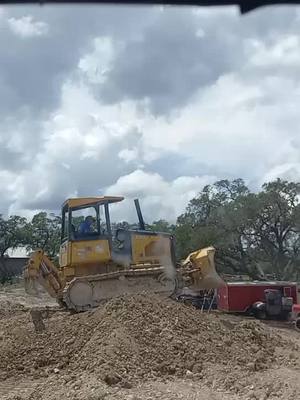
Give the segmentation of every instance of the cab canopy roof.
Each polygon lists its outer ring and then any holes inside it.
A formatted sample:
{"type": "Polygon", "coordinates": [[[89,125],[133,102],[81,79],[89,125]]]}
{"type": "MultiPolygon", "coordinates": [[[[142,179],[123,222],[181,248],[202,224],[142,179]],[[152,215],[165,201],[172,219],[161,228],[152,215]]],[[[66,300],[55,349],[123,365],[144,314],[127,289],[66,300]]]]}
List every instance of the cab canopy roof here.
{"type": "Polygon", "coordinates": [[[66,200],[63,204],[63,208],[82,208],[86,206],[93,206],[99,204],[104,204],[120,202],[120,201],[124,200],[124,197],[118,196],[101,196],[97,197],[91,197],[71,198],[66,200]]]}

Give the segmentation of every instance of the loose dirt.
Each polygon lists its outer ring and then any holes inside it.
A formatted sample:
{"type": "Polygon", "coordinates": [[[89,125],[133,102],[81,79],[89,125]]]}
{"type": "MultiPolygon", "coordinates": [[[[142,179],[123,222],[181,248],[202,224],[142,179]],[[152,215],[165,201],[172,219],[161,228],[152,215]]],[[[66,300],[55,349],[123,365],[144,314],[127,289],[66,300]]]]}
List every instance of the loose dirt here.
{"type": "Polygon", "coordinates": [[[82,400],[119,399],[137,400],[142,399],[255,399],[260,400],[284,398],[299,399],[300,387],[299,373],[300,369],[299,337],[294,331],[269,326],[254,320],[237,318],[216,313],[204,314],[195,309],[165,298],[143,295],[118,298],[110,301],[93,311],[74,315],[56,310],[53,306],[45,308],[44,319],[46,330],[42,333],[36,333],[28,311],[36,306],[32,301],[17,303],[0,295],[0,310],[7,310],[0,314],[0,399],[39,400],[57,400],[65,398],[82,400]]]}

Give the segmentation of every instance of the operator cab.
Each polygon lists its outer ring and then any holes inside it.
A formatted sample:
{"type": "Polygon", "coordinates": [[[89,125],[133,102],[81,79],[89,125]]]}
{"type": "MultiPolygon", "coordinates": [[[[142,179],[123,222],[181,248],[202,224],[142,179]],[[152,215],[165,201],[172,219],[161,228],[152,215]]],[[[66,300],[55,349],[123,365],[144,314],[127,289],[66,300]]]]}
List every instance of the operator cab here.
{"type": "Polygon", "coordinates": [[[70,241],[74,241],[95,240],[108,238],[112,236],[109,212],[109,204],[122,201],[123,197],[102,196],[104,197],[77,198],[68,200],[63,204],[62,211],[62,229],[61,242],[70,241]],[[91,218],[90,229],[84,232],[80,229],[83,224],[87,223],[91,218]]]}
{"type": "MultiPolygon", "coordinates": [[[[99,273],[99,264],[103,265],[103,272],[109,263],[113,262],[117,265],[126,265],[144,263],[159,264],[162,257],[175,265],[174,247],[173,238],[170,234],[144,230],[145,226],[139,204],[138,200],[134,200],[139,222],[139,229],[126,229],[118,228],[113,235],[111,225],[109,207],[110,203],[116,203],[121,201],[125,198],[114,196],[104,196],[100,197],[94,197],[69,199],[63,204],[62,211],[62,228],[60,252],[60,266],[63,268],[70,268],[70,275],[74,277],[74,270],[71,268],[76,268],[76,275],[87,274],[86,268],[90,269],[90,274],[99,273]],[[80,229],[81,225],[88,216],[92,217],[90,225],[87,230],[80,229]]],[[[69,272],[65,269],[65,274],[69,272]]]]}

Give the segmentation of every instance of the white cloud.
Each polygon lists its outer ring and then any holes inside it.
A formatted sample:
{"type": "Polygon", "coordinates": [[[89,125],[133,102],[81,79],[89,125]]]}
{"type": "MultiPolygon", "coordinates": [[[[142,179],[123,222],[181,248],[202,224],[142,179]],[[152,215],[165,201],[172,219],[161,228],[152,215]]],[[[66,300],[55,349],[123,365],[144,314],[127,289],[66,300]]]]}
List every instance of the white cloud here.
{"type": "Polygon", "coordinates": [[[287,162],[280,165],[275,166],[268,171],[262,178],[260,183],[262,184],[265,182],[267,182],[275,180],[279,178],[287,180],[296,181],[300,182],[300,162],[297,163],[287,162]]]}
{"type": "Polygon", "coordinates": [[[118,155],[120,159],[122,159],[127,163],[131,162],[132,161],[137,160],[139,155],[138,149],[136,148],[129,149],[125,148],[120,151],[118,155]]]}
{"type": "Polygon", "coordinates": [[[35,21],[32,16],[28,15],[29,16],[24,16],[20,18],[15,18],[13,17],[8,19],[9,26],[13,33],[14,33],[22,38],[28,38],[38,36],[43,36],[47,34],[49,30],[48,24],[42,21],[35,21]]]}
{"type": "Polygon", "coordinates": [[[134,198],[139,198],[142,206],[145,218],[149,222],[160,219],[165,219],[174,222],[179,214],[183,212],[189,200],[196,196],[206,184],[212,183],[218,179],[214,176],[198,176],[190,177],[182,176],[171,181],[166,181],[159,173],[151,173],[140,170],[137,170],[127,175],[122,176],[112,185],[106,189],[105,194],[110,195],[122,195],[128,200],[123,203],[121,203],[112,208],[112,218],[115,220],[120,220],[128,218],[132,221],[136,220],[136,216],[133,204],[134,198]]]}
{"type": "Polygon", "coordinates": [[[115,205],[116,217],[124,219],[135,219],[135,213],[132,200],[136,197],[141,198],[147,220],[162,218],[173,220],[183,211],[189,200],[197,194],[205,184],[227,177],[241,177],[251,182],[261,183],[262,177],[272,179],[283,175],[288,168],[290,179],[299,179],[296,166],[300,164],[296,130],[283,137],[281,124],[286,119],[296,127],[299,117],[292,107],[299,93],[300,87],[292,86],[287,78],[275,80],[277,93],[273,87],[275,82],[271,78],[255,82],[247,82],[232,74],[223,77],[214,85],[198,93],[192,102],[171,118],[153,116],[143,111],[133,102],[125,102],[114,105],[103,105],[96,100],[86,86],[68,82],[63,86],[60,106],[44,125],[44,144],[42,150],[32,162],[33,168],[22,174],[17,191],[15,208],[22,209],[28,198],[47,207],[48,201],[59,209],[62,200],[73,193],[82,195],[110,194],[123,195],[129,199],[123,206],[115,205]],[[156,163],[165,159],[170,154],[189,161],[189,169],[181,174],[181,163],[175,164],[177,174],[166,180],[163,167],[156,172],[148,170],[155,168],[156,163]],[[271,89],[275,95],[271,104],[262,102],[271,89]],[[289,157],[294,168],[281,167],[289,157]],[[33,192],[30,182],[36,182],[33,192]],[[280,103],[282,98],[286,99],[285,104],[280,103]],[[207,174],[208,170],[216,172],[207,174]]]}
{"type": "Polygon", "coordinates": [[[62,92],[62,102],[60,108],[45,125],[45,130],[49,132],[45,144],[45,150],[47,155],[53,160],[62,160],[66,163],[69,158],[73,160],[75,156],[77,160],[90,159],[101,161],[103,154],[113,142],[117,143],[127,138],[130,131],[134,126],[133,120],[130,122],[130,105],[116,106],[101,106],[93,97],[89,91],[85,86],[68,83],[64,85],[62,92]]]}
{"type": "Polygon", "coordinates": [[[17,191],[16,190],[16,189],[19,183],[19,181],[16,174],[13,173],[8,171],[0,171],[0,184],[1,192],[5,197],[5,193],[10,196],[17,191]]]}
{"type": "Polygon", "coordinates": [[[15,173],[3,170],[0,170],[0,187],[1,197],[0,210],[0,214],[9,214],[9,209],[11,205],[17,200],[20,193],[20,185],[22,188],[22,177],[15,173]]]}
{"type": "Polygon", "coordinates": [[[111,37],[100,37],[95,39],[94,40],[94,48],[92,52],[87,54],[80,59],[78,66],[81,71],[87,76],[88,80],[92,83],[103,83],[106,79],[114,58],[114,44],[111,37]]]}
{"type": "Polygon", "coordinates": [[[196,32],[196,37],[201,38],[203,38],[205,35],[205,31],[203,29],[199,28],[196,32]]]}
{"type": "Polygon", "coordinates": [[[290,66],[299,67],[300,63],[300,39],[298,35],[292,34],[290,35],[285,35],[281,36],[275,41],[271,44],[265,43],[258,40],[257,39],[249,41],[249,46],[252,51],[252,55],[249,60],[253,65],[261,67],[276,66],[290,66]]]}
{"type": "MultiPolygon", "coordinates": [[[[167,98],[173,92],[165,82],[173,67],[173,60],[184,66],[189,52],[177,52],[178,48],[188,49],[189,41],[179,36],[177,40],[174,36],[177,30],[176,18],[166,16],[159,25],[159,16],[147,16],[147,26],[152,33],[151,46],[157,46],[157,57],[164,53],[166,66],[149,56],[148,48],[138,54],[137,60],[147,67],[147,71],[140,71],[139,82],[147,82],[147,97],[140,96],[138,84],[136,96],[127,96],[126,90],[130,92],[132,81],[126,80],[123,100],[105,104],[101,92],[102,84],[111,78],[109,74],[122,59],[117,57],[131,40],[144,46],[143,21],[130,25],[130,39],[127,27],[118,34],[116,24],[107,24],[110,28],[85,30],[86,41],[71,48],[72,35],[68,36],[68,43],[58,34],[65,31],[60,19],[64,15],[58,13],[56,17],[43,18],[46,22],[39,22],[39,13],[24,17],[9,16],[9,27],[15,34],[24,38],[46,35],[54,23],[56,42],[49,41],[53,56],[49,65],[49,75],[60,62],[55,56],[64,58],[64,53],[76,54],[62,73],[58,68],[46,89],[57,88],[56,102],[43,109],[38,125],[39,137],[30,135],[30,118],[35,121],[35,107],[24,116],[23,109],[31,109],[23,97],[27,89],[20,80],[13,93],[22,105],[22,111],[1,129],[0,143],[9,153],[20,152],[16,161],[24,160],[24,165],[0,163],[1,209],[31,215],[37,209],[59,209],[62,201],[69,196],[116,194],[128,197],[128,202],[114,206],[118,218],[136,220],[133,199],[139,197],[147,221],[160,218],[173,220],[183,211],[189,200],[197,194],[205,184],[224,178],[242,177],[254,187],[266,180],[282,177],[300,180],[300,164],[299,115],[300,81],[297,70],[300,60],[298,28],[268,29],[265,18],[260,19],[258,13],[239,21],[236,10],[220,10],[215,14],[205,9],[191,10],[191,15],[197,14],[195,33],[200,41],[209,40],[210,46],[205,58],[203,53],[204,71],[214,66],[215,74],[210,80],[194,85],[179,67],[177,80],[172,81],[172,85],[185,87],[193,93],[167,115],[151,113],[149,97],[157,91],[167,98]],[[224,68],[218,64],[219,50],[225,48],[228,54],[221,54],[232,63],[224,68]],[[166,24],[171,22],[174,34],[170,39],[166,24]],[[164,35],[166,48],[160,48],[161,31],[164,35]],[[157,65],[164,79],[156,81],[157,65]],[[265,30],[259,37],[255,32],[255,28],[265,30]],[[231,43],[232,60],[229,53],[227,40],[231,43]],[[56,54],[61,39],[63,45],[56,54]]],[[[21,49],[29,49],[35,60],[39,57],[39,48],[29,47],[40,41],[22,41],[14,37],[21,49]]],[[[36,92],[48,93],[44,86],[46,73],[38,80],[36,92]]],[[[3,75],[8,88],[13,75],[3,75]]],[[[182,20],[189,27],[189,11],[182,20]]],[[[12,58],[9,68],[13,71],[16,64],[12,58]]],[[[103,20],[99,20],[96,27],[105,25],[103,20]]],[[[77,24],[72,32],[76,34],[77,24]]]]}
{"type": "Polygon", "coordinates": [[[31,160],[31,168],[23,171],[15,198],[11,200],[14,210],[23,210],[27,207],[44,207],[58,210],[63,200],[71,196],[78,196],[78,186],[82,195],[95,195],[109,183],[113,182],[117,175],[127,170],[123,166],[125,157],[129,163],[128,154],[122,150],[136,140],[134,112],[130,104],[126,104],[114,106],[100,106],[85,86],[66,82],[62,89],[61,100],[61,106],[44,122],[41,134],[43,138],[42,147],[31,160]],[[31,182],[35,182],[34,187],[31,182]]]}

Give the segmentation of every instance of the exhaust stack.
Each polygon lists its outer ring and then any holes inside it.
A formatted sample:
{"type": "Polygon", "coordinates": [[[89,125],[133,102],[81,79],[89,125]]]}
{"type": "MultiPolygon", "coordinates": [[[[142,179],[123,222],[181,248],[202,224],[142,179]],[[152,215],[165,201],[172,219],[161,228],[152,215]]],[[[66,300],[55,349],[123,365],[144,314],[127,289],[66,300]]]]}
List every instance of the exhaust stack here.
{"type": "Polygon", "coordinates": [[[136,199],[134,201],[136,209],[139,222],[139,225],[141,230],[145,230],[145,225],[142,214],[140,206],[139,201],[140,200],[136,199]]]}

